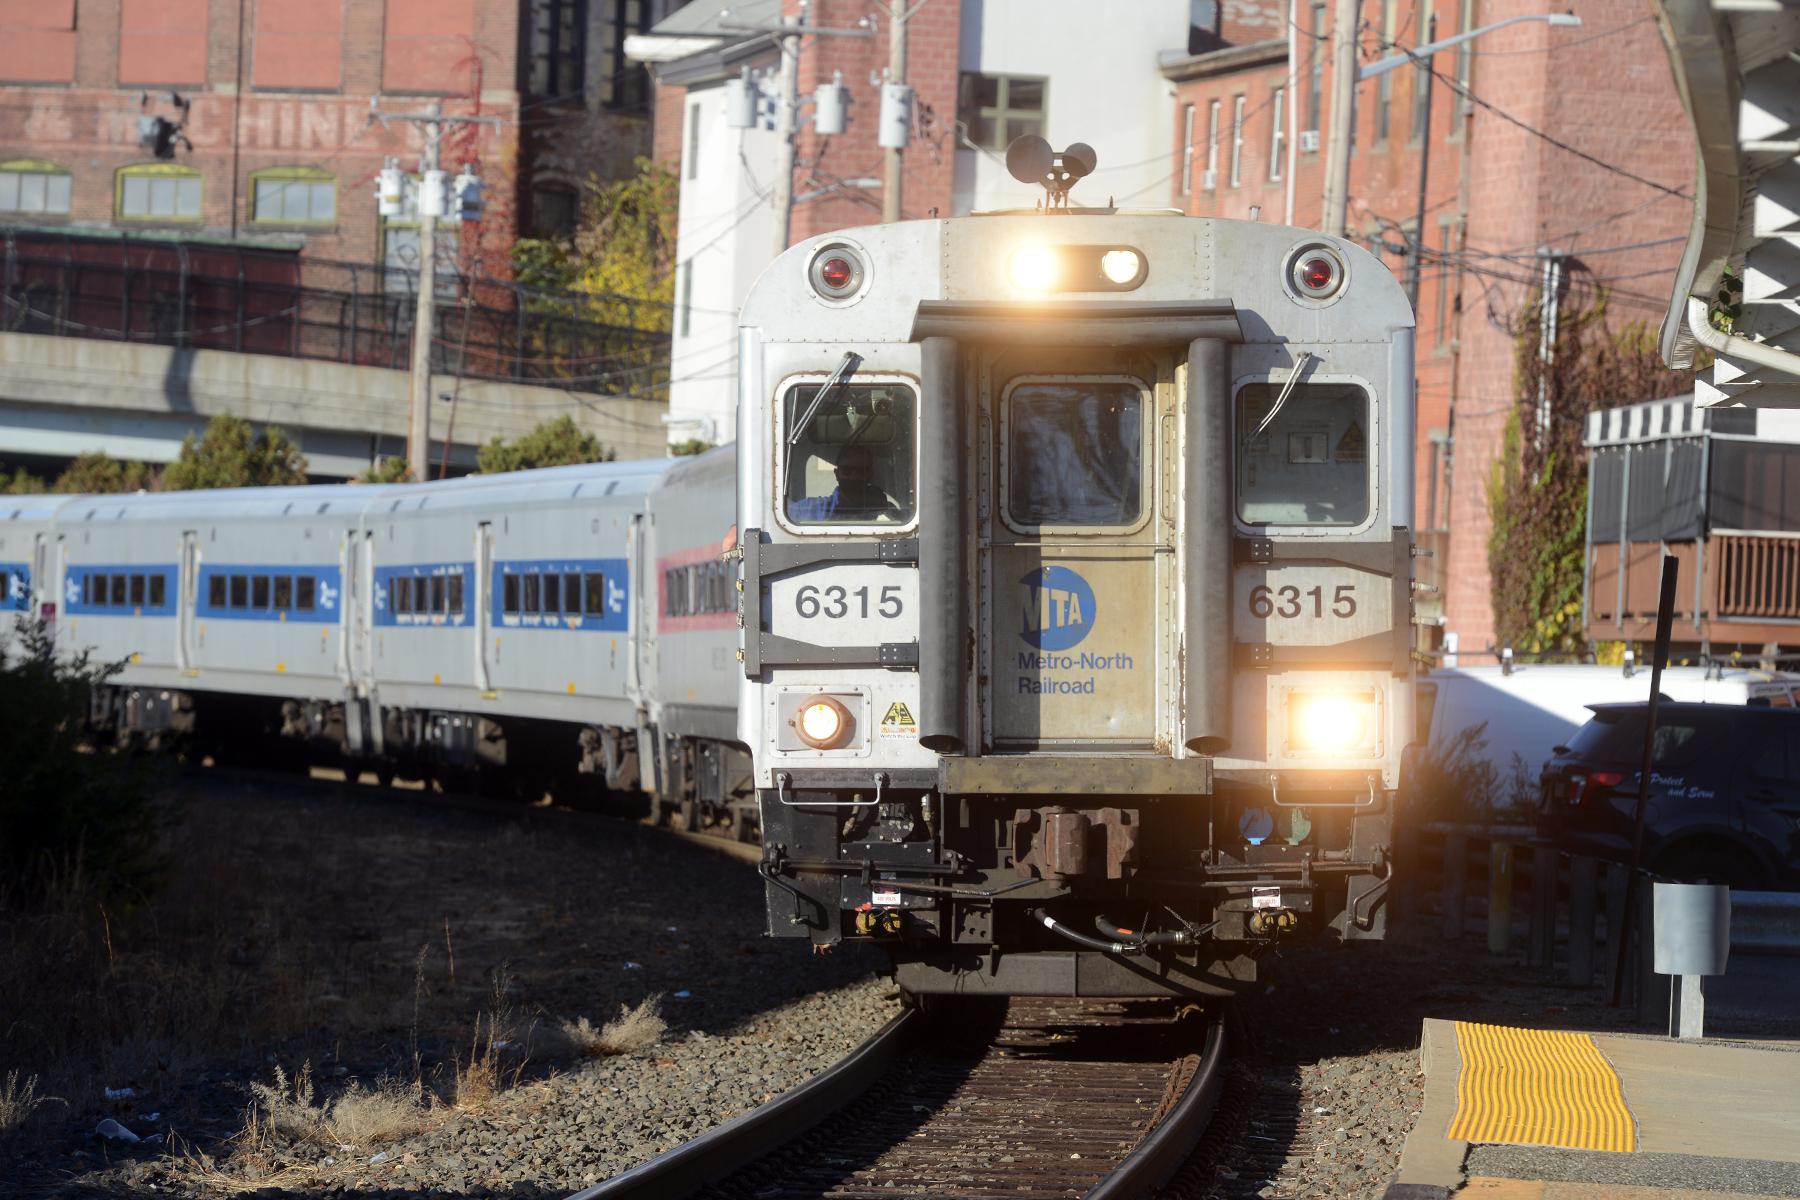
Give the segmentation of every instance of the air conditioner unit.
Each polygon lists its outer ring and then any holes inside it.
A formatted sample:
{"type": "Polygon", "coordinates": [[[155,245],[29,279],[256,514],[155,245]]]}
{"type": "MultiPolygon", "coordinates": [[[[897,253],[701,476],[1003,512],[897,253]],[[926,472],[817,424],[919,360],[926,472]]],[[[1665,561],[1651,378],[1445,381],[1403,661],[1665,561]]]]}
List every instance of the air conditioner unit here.
{"type": "Polygon", "coordinates": [[[1216,169],[1205,169],[1202,174],[1202,188],[1205,190],[1214,190],[1217,186],[1217,173],[1216,169]]]}
{"type": "Polygon", "coordinates": [[[1315,130],[1303,130],[1298,133],[1298,147],[1301,152],[1312,153],[1319,151],[1319,132],[1315,130]]]}

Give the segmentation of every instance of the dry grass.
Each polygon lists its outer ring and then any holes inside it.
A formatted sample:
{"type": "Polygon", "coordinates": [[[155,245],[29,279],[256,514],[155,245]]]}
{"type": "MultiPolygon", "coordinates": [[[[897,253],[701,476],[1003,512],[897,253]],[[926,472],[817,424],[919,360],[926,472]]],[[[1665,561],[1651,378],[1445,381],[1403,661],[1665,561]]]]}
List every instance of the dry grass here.
{"type": "Polygon", "coordinates": [[[506,968],[504,963],[493,972],[489,1007],[476,1017],[468,1057],[457,1056],[454,1062],[451,1105],[459,1111],[472,1111],[484,1108],[501,1093],[517,1085],[526,1065],[526,1059],[512,1030],[512,1011],[506,997],[506,968]]]}
{"type": "Polygon", "coordinates": [[[634,1007],[622,1005],[619,1016],[596,1030],[587,1017],[561,1022],[552,1040],[561,1042],[563,1051],[582,1057],[598,1057],[630,1053],[648,1049],[658,1044],[667,1033],[667,1025],[661,1014],[662,995],[658,993],[650,996],[634,1007]]]}
{"type": "Polygon", "coordinates": [[[291,1080],[279,1065],[274,1071],[274,1084],[251,1083],[252,1103],[245,1115],[246,1144],[265,1148],[276,1139],[320,1145],[329,1149],[350,1148],[360,1150],[413,1135],[425,1127],[427,1116],[419,1087],[387,1080],[372,1089],[356,1083],[327,1103],[316,1096],[309,1062],[291,1080]]]}
{"type": "Polygon", "coordinates": [[[38,1077],[34,1075],[20,1082],[20,1073],[16,1070],[9,1072],[0,1088],[0,1137],[4,1137],[22,1126],[41,1106],[51,1103],[65,1104],[60,1098],[36,1095],[38,1077]]]}

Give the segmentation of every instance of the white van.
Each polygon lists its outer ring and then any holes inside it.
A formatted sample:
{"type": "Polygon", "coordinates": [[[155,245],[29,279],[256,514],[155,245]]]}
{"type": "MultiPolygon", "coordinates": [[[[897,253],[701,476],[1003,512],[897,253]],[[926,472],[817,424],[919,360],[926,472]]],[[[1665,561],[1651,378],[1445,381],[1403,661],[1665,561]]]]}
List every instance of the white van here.
{"type": "MultiPolygon", "coordinates": [[[[1435,669],[1420,677],[1417,691],[1418,749],[1440,760],[1455,752],[1459,737],[1467,741],[1462,758],[1483,760],[1494,768],[1494,805],[1535,802],[1538,775],[1547,759],[1591,716],[1589,706],[1600,703],[1646,701],[1652,672],[1641,665],[1630,676],[1620,667],[1577,664],[1515,665],[1508,674],[1500,665],[1435,669]]],[[[1730,704],[1756,704],[1793,707],[1800,703],[1800,675],[1735,668],[1670,667],[1662,675],[1661,693],[1670,700],[1730,704]]]]}

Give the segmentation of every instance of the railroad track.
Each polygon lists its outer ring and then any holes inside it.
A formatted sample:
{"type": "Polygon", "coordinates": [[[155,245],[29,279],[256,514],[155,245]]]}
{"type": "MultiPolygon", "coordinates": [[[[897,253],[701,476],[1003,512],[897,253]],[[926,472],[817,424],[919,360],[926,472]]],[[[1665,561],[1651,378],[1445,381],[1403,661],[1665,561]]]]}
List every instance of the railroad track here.
{"type": "Polygon", "coordinates": [[[897,1200],[900,1196],[1110,1199],[1150,1197],[1180,1169],[1208,1124],[1225,1076],[1224,1018],[1166,1002],[1096,1002],[1016,998],[1003,1007],[963,1005],[903,1014],[836,1065],[807,1084],[570,1200],[804,1200],[897,1200]]]}

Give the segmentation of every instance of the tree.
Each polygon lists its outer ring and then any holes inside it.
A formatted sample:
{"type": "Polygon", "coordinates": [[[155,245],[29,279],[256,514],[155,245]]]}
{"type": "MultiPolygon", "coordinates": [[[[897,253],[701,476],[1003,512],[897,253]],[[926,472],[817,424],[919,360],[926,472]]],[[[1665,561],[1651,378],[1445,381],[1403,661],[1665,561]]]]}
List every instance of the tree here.
{"type": "Polygon", "coordinates": [[[213,418],[202,437],[185,437],[178,460],[165,470],[161,486],[168,490],[177,490],[305,484],[307,461],[285,432],[270,426],[257,433],[248,422],[226,413],[213,418]]]}
{"type": "Polygon", "coordinates": [[[21,468],[17,468],[9,474],[0,466],[0,494],[11,495],[33,495],[44,494],[49,490],[44,481],[21,468]]]}
{"type": "Polygon", "coordinates": [[[635,176],[611,182],[588,181],[580,226],[571,240],[522,239],[515,245],[514,266],[516,280],[529,287],[580,293],[595,298],[580,315],[603,324],[665,333],[671,331],[679,184],[673,172],[649,159],[639,157],[635,176]]]}
{"type": "Polygon", "coordinates": [[[700,438],[690,438],[670,445],[668,449],[671,456],[679,457],[700,455],[714,448],[714,443],[700,438]]]}
{"type": "Polygon", "coordinates": [[[412,481],[409,464],[405,458],[396,456],[388,456],[358,474],[352,482],[361,483],[392,484],[412,481]]]}
{"type": "Polygon", "coordinates": [[[88,452],[77,457],[58,477],[52,487],[53,492],[65,494],[84,494],[123,493],[155,489],[158,485],[157,473],[145,463],[132,460],[113,459],[101,452],[88,452]]]}
{"type": "Polygon", "coordinates": [[[1516,333],[1515,383],[1519,402],[1506,427],[1502,450],[1487,481],[1487,502],[1492,523],[1488,549],[1491,595],[1498,643],[1526,654],[1575,653],[1586,647],[1581,623],[1587,491],[1586,456],[1582,441],[1588,411],[1679,394],[1693,388],[1694,371],[1672,372],[1660,361],[1653,334],[1639,323],[1609,331],[1605,289],[1573,290],[1559,305],[1553,351],[1546,362],[1540,351],[1543,305],[1535,300],[1516,333]]]}
{"type": "Polygon", "coordinates": [[[590,432],[581,429],[565,414],[552,420],[542,422],[523,437],[510,441],[495,438],[481,448],[478,455],[479,473],[489,474],[543,467],[610,461],[616,456],[590,432]]]}

